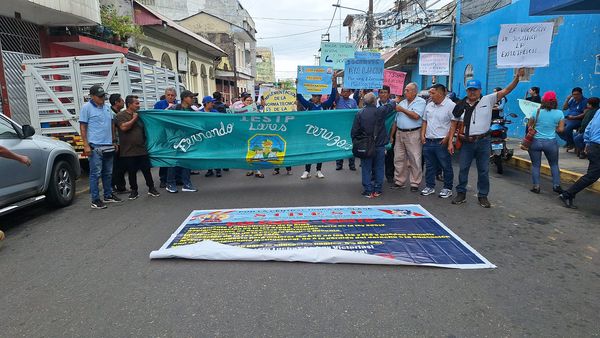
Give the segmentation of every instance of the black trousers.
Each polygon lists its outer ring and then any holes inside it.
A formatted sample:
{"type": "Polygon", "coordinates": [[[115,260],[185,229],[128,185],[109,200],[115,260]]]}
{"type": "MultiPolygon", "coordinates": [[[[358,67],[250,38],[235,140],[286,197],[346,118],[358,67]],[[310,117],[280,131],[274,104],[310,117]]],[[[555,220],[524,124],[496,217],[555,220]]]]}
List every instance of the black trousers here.
{"type": "Polygon", "coordinates": [[[394,145],[392,142],[392,145],[390,149],[386,151],[386,153],[384,161],[385,171],[385,175],[386,179],[391,180],[393,180],[394,176],[395,169],[394,158],[394,145]]]}
{"type": "Polygon", "coordinates": [[[141,156],[127,157],[122,157],[126,164],[131,190],[138,191],[137,176],[137,172],[141,171],[144,177],[146,184],[148,188],[154,187],[154,183],[153,178],[151,172],[151,164],[148,155],[141,156]]]}
{"type": "MultiPolygon", "coordinates": [[[[305,167],[305,171],[310,172],[311,170],[312,164],[306,164],[305,167]]],[[[316,170],[319,171],[322,169],[322,163],[317,163],[316,166],[316,170]]]]}
{"type": "MultiPolygon", "coordinates": [[[[349,167],[354,167],[355,165],[355,157],[350,157],[352,158],[348,158],[348,161],[349,167]]],[[[344,160],[342,159],[338,159],[340,160],[336,160],[336,166],[338,167],[342,167],[343,165],[344,160]]]]}
{"type": "Polygon", "coordinates": [[[125,190],[126,187],[125,174],[127,170],[123,158],[120,157],[118,152],[115,151],[114,154],[113,164],[112,181],[112,185],[115,186],[120,190],[125,190]]]}
{"type": "Polygon", "coordinates": [[[575,195],[587,187],[591,185],[597,181],[600,177],[600,144],[591,144],[588,149],[588,154],[589,164],[588,168],[587,173],[576,181],[571,187],[566,190],[566,194],[570,197],[575,197],[575,195]]]}

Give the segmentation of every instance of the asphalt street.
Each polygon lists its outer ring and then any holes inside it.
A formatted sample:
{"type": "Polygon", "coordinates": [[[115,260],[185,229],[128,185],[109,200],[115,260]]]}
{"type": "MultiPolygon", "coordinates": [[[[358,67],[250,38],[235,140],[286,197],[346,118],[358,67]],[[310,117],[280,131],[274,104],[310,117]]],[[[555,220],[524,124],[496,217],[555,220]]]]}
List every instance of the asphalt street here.
{"type": "Polygon", "coordinates": [[[0,226],[8,236],[0,250],[0,337],[211,337],[258,337],[262,336],[301,337],[490,336],[560,336],[579,337],[600,335],[600,222],[599,195],[584,191],[576,200],[579,210],[572,210],[562,207],[548,180],[544,180],[541,195],[531,194],[528,174],[507,167],[503,176],[491,174],[491,209],[483,209],[477,203],[472,179],[467,203],[457,206],[435,196],[423,197],[416,193],[386,189],[382,197],[371,200],[361,197],[360,172],[334,171],[334,164],[324,165],[325,179],[300,180],[301,167],[294,167],[294,176],[272,176],[268,170],[264,179],[245,176],[242,170],[227,171],[222,178],[192,176],[200,192],[169,194],[164,190],[159,198],[150,198],[142,188],[140,198],[100,210],[90,210],[89,196],[83,192],[72,206],[55,211],[43,205],[0,218],[0,226]],[[498,267],[490,270],[455,270],[442,268],[270,262],[238,262],[174,260],[149,260],[148,254],[162,245],[192,210],[221,208],[401,204],[419,203],[498,267]]]}

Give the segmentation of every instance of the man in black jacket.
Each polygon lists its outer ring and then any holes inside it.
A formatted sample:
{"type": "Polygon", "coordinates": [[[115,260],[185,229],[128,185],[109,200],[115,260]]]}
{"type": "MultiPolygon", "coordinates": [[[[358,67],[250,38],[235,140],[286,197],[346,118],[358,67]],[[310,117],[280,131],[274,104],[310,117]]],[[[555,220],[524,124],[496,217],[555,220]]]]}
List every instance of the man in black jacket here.
{"type": "Polygon", "coordinates": [[[376,96],[372,93],[368,93],[363,98],[365,107],[356,114],[351,132],[351,136],[353,140],[364,133],[369,136],[374,138],[375,148],[375,154],[371,157],[361,159],[362,179],[363,190],[362,195],[368,198],[374,198],[382,195],[382,188],[384,173],[385,151],[385,147],[389,140],[388,132],[385,123],[386,118],[396,113],[396,101],[392,101],[379,107],[376,107],[376,96]],[[375,179],[373,184],[372,180],[373,171],[375,179]]]}

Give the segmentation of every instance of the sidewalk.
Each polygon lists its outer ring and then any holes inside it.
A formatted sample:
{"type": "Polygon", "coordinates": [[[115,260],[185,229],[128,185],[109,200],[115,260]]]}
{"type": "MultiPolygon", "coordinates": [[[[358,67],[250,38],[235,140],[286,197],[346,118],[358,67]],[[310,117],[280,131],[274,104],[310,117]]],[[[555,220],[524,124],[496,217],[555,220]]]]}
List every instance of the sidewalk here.
{"type": "MultiPolygon", "coordinates": [[[[561,174],[561,180],[564,184],[562,188],[566,188],[586,173],[589,163],[587,159],[580,159],[572,152],[567,153],[564,147],[559,148],[559,166],[561,174]]],[[[531,162],[528,152],[520,149],[520,139],[509,139],[507,142],[508,147],[514,150],[514,156],[508,163],[518,168],[529,171],[531,167],[531,162]]],[[[550,169],[544,156],[542,156],[542,164],[541,173],[546,176],[551,176],[550,169]]],[[[589,190],[600,193],[600,180],[588,187],[589,190]]]]}

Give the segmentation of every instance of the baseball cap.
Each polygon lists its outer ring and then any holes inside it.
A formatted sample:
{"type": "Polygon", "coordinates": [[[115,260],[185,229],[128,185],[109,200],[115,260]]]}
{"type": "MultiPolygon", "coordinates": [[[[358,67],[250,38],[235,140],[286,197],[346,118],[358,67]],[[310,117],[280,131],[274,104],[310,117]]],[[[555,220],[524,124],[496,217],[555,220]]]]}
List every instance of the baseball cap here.
{"type": "Polygon", "coordinates": [[[194,93],[188,90],[185,90],[181,92],[180,97],[182,100],[187,97],[197,97],[198,95],[198,93],[194,93]]]}
{"type": "Polygon", "coordinates": [[[557,101],[557,96],[555,92],[553,91],[548,91],[544,93],[542,97],[542,101],[557,101]]]}
{"type": "Polygon", "coordinates": [[[105,97],[107,94],[101,85],[93,85],[90,89],[89,94],[90,96],[105,97]]]}
{"type": "Polygon", "coordinates": [[[467,81],[466,85],[466,89],[481,89],[481,82],[478,80],[475,79],[467,81]]]}
{"type": "Polygon", "coordinates": [[[202,103],[204,104],[210,102],[215,102],[216,100],[211,96],[206,96],[202,99],[202,103]]]}

